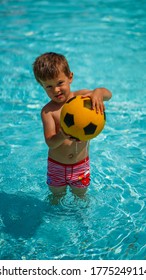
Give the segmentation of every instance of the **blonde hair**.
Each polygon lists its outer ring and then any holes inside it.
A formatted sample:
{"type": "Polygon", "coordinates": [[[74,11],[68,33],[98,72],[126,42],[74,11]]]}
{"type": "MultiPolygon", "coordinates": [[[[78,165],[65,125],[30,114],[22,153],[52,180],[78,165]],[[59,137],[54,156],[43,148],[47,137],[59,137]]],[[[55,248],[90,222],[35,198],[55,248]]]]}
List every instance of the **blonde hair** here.
{"type": "Polygon", "coordinates": [[[67,61],[65,57],[63,55],[52,52],[48,52],[50,53],[45,53],[38,57],[36,59],[33,65],[33,69],[34,75],[36,79],[40,84],[42,79],[42,81],[46,81],[47,79],[51,79],[55,78],[60,74],[58,73],[62,72],[68,77],[69,77],[71,72],[67,61]]]}

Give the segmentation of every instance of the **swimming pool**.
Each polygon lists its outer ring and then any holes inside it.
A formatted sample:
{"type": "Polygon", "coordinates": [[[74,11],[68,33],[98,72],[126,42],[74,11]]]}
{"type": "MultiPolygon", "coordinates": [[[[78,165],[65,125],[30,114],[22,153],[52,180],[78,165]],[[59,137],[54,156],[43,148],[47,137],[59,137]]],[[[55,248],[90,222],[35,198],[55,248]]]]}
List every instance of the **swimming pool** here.
{"type": "Polygon", "coordinates": [[[54,2],[45,0],[20,1],[15,2],[6,0],[1,2],[0,10],[1,14],[1,49],[0,56],[2,73],[0,77],[1,101],[1,147],[0,158],[1,168],[0,217],[0,259],[23,259],[83,260],[110,259],[117,260],[126,259],[135,260],[146,259],[146,217],[145,146],[146,108],[145,104],[146,92],[146,29],[145,14],[146,2],[127,0],[122,1],[112,0],[82,1],[72,0],[64,1],[58,0],[54,2]],[[51,205],[48,198],[49,194],[46,184],[46,171],[47,149],[43,137],[42,126],[40,118],[40,110],[47,101],[47,96],[34,79],[32,71],[32,63],[37,56],[47,51],[52,51],[63,53],[67,58],[74,74],[73,90],[82,88],[107,87],[113,92],[113,99],[106,104],[106,112],[107,120],[105,128],[101,134],[90,142],[91,174],[92,181],[85,200],[76,199],[68,192],[58,205],[51,205]]]}

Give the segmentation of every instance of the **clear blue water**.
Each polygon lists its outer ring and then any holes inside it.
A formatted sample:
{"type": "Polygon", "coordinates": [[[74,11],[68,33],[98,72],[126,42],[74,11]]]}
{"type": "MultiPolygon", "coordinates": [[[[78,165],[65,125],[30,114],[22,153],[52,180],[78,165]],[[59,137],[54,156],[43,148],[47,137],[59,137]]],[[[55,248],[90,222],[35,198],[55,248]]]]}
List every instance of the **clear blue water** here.
{"type": "Polygon", "coordinates": [[[146,107],[145,103],[146,97],[146,21],[145,17],[146,1],[118,0],[89,1],[85,0],[81,1],[73,0],[61,1],[21,0],[14,2],[10,0],[2,0],[0,7],[1,20],[0,29],[0,65],[1,69],[0,82],[0,98],[1,104],[0,115],[1,119],[0,182],[0,259],[49,259],[62,260],[66,259],[79,260],[111,259],[115,260],[128,259],[146,259],[146,180],[145,161],[146,151],[145,147],[146,107]],[[63,53],[67,58],[74,74],[73,90],[82,88],[107,87],[113,92],[113,97],[106,105],[107,122],[104,131],[90,142],[91,174],[92,181],[85,200],[76,199],[68,192],[58,205],[51,205],[48,198],[49,194],[46,183],[46,171],[47,147],[44,141],[40,113],[41,108],[47,101],[47,96],[34,79],[32,71],[32,63],[37,56],[47,51],[53,51],[63,53]]]}

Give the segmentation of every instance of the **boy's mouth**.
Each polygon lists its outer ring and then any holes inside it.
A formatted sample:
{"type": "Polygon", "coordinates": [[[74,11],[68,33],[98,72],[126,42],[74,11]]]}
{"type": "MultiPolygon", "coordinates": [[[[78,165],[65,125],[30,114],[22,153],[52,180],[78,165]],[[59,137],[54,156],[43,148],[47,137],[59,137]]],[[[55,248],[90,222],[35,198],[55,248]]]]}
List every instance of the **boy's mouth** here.
{"type": "Polygon", "coordinates": [[[61,93],[55,96],[58,100],[59,99],[62,98],[63,94],[61,93]]]}

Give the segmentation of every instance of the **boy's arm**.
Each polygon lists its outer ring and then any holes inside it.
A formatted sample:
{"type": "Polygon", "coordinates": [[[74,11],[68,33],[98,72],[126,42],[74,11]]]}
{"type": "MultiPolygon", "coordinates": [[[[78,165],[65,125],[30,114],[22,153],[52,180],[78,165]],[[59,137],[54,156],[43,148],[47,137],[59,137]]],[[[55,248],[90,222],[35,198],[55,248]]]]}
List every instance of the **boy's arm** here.
{"type": "Polygon", "coordinates": [[[46,113],[45,109],[42,109],[41,115],[43,126],[44,131],[44,135],[46,143],[49,147],[53,149],[59,147],[64,141],[67,137],[66,136],[61,130],[57,133],[56,132],[56,127],[54,119],[50,111],[46,113]]]}
{"type": "Polygon", "coordinates": [[[83,95],[83,97],[90,97],[92,101],[92,109],[94,109],[95,108],[97,112],[100,110],[102,114],[104,112],[105,108],[103,101],[108,101],[112,96],[112,94],[108,89],[104,88],[97,88],[93,90],[85,90],[87,89],[80,90],[76,92],[75,91],[75,95],[83,95]]]}

